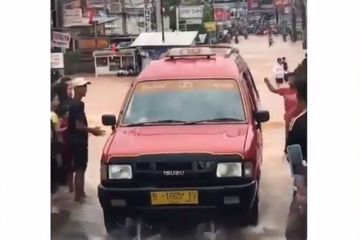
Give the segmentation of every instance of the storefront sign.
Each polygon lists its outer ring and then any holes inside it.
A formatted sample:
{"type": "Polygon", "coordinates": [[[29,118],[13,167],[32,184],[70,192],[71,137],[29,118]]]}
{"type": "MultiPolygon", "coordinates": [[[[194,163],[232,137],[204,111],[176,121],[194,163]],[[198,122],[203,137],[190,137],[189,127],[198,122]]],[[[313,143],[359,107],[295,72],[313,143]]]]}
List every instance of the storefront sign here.
{"type": "Polygon", "coordinates": [[[71,39],[71,35],[68,33],[57,32],[53,32],[52,35],[52,46],[54,47],[69,48],[70,41],[71,39]]]}
{"type": "Polygon", "coordinates": [[[259,8],[260,4],[259,5],[259,0],[248,0],[248,9],[250,10],[254,9],[259,8]]]}
{"type": "Polygon", "coordinates": [[[285,7],[284,10],[285,14],[290,14],[291,12],[291,7],[285,7]]]}
{"type": "Polygon", "coordinates": [[[291,1],[292,0],[274,0],[273,2],[274,6],[278,7],[282,7],[290,5],[291,1]]]}
{"type": "Polygon", "coordinates": [[[63,3],[64,9],[70,9],[81,8],[81,1],[79,0],[63,0],[63,3]]]}
{"type": "Polygon", "coordinates": [[[215,8],[214,15],[215,15],[214,18],[215,16],[215,21],[220,22],[230,21],[231,17],[231,9],[221,8],[215,8]]]}
{"type": "Polygon", "coordinates": [[[51,53],[51,68],[54,69],[63,69],[64,67],[64,58],[63,53],[59,52],[57,53],[51,53]]]}
{"type": "Polygon", "coordinates": [[[216,30],[216,23],[214,22],[206,22],[205,21],[204,26],[207,30],[209,32],[217,31],[216,30]]]}
{"type": "Polygon", "coordinates": [[[98,38],[96,39],[79,39],[78,41],[79,49],[101,49],[108,48],[110,43],[108,39],[104,38],[98,38]]]}
{"type": "Polygon", "coordinates": [[[187,19],[186,22],[187,25],[197,24],[201,24],[202,23],[202,19],[187,19]]]}
{"type": "Polygon", "coordinates": [[[182,19],[202,19],[203,15],[203,6],[180,6],[179,11],[179,17],[182,19]]]}
{"type": "Polygon", "coordinates": [[[64,12],[64,25],[65,27],[72,24],[82,24],[83,22],[83,18],[82,9],[80,8],[76,8],[74,9],[65,9],[64,12]]]}
{"type": "Polygon", "coordinates": [[[90,8],[104,8],[104,4],[107,4],[111,2],[107,0],[86,0],[87,7],[90,8]]]}

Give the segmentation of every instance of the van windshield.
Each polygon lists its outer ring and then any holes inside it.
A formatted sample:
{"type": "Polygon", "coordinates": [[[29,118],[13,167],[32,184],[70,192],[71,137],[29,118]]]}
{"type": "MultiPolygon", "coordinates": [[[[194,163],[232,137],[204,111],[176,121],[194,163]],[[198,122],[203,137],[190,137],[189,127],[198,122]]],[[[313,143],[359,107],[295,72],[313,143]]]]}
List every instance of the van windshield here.
{"type": "Polygon", "coordinates": [[[243,102],[236,80],[226,80],[192,80],[150,81],[138,83],[135,88],[125,112],[122,123],[128,125],[143,123],[173,123],[180,123],[184,124],[194,122],[210,122],[215,120],[237,122],[244,122],[246,118],[243,102]]]}

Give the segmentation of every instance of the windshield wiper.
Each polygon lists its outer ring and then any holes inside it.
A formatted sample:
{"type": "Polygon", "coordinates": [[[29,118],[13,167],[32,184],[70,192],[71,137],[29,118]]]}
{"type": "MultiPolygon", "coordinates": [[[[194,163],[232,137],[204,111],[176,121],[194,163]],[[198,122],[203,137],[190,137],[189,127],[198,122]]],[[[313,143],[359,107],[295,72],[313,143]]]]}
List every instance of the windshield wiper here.
{"type": "Polygon", "coordinates": [[[240,122],[244,121],[242,119],[232,118],[226,118],[225,117],[221,118],[207,119],[201,120],[190,122],[185,123],[188,125],[190,125],[199,123],[203,123],[218,122],[240,122]]]}
{"type": "Polygon", "coordinates": [[[157,124],[168,123],[180,123],[185,124],[188,122],[180,120],[174,120],[170,119],[168,120],[163,120],[147,122],[143,122],[127,124],[126,126],[128,127],[137,126],[144,126],[157,124]]]}

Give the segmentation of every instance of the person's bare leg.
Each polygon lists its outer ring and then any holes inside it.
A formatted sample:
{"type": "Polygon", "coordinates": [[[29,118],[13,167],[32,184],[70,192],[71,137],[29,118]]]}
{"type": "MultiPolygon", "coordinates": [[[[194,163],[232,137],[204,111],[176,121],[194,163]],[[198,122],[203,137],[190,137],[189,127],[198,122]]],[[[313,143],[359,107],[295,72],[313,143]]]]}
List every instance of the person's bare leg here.
{"type": "Polygon", "coordinates": [[[86,198],[85,189],[85,171],[82,171],[81,180],[81,190],[80,195],[82,198],[86,198]]]}
{"type": "Polygon", "coordinates": [[[82,187],[82,182],[81,184],[82,178],[82,170],[77,170],[75,173],[74,189],[75,193],[75,201],[76,201],[80,202],[82,197],[81,195],[82,195],[81,189],[82,187]]]}
{"type": "Polygon", "coordinates": [[[67,179],[67,183],[69,190],[69,191],[71,194],[74,190],[74,172],[70,171],[68,174],[67,179]]]}

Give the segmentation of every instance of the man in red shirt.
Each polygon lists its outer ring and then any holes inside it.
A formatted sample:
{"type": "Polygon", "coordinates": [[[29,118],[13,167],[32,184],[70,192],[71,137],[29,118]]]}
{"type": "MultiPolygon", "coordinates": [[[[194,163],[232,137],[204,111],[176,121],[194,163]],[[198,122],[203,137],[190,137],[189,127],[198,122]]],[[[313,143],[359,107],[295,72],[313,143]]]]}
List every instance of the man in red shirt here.
{"type": "Polygon", "coordinates": [[[283,87],[277,89],[272,86],[269,80],[270,79],[265,78],[264,81],[270,91],[283,97],[284,101],[285,112],[284,116],[285,124],[285,136],[287,136],[287,132],[288,132],[291,120],[296,116],[301,113],[302,109],[301,110],[298,106],[297,99],[297,94],[292,81],[289,81],[289,86],[283,87]]]}

